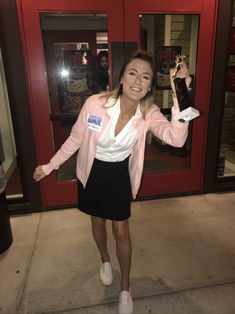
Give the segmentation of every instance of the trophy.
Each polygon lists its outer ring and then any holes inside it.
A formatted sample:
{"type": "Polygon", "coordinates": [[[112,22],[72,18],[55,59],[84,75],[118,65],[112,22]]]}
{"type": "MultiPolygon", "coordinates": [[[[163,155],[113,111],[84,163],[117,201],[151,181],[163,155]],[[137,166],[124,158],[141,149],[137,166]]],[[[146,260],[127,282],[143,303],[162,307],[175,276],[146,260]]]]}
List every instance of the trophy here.
{"type": "Polygon", "coordinates": [[[186,84],[186,79],[184,78],[177,77],[177,73],[180,69],[180,65],[183,61],[185,57],[184,55],[177,55],[176,58],[175,62],[176,64],[172,78],[175,89],[176,94],[179,105],[180,111],[175,117],[178,121],[183,122],[187,122],[199,116],[200,114],[198,110],[192,107],[192,96],[186,84]]]}

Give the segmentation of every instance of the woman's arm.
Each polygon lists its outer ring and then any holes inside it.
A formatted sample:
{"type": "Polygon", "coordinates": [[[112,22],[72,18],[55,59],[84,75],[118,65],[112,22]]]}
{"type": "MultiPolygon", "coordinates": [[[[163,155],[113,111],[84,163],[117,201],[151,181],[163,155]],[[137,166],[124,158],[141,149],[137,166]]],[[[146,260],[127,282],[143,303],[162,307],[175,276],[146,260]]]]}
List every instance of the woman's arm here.
{"type": "Polygon", "coordinates": [[[87,105],[88,107],[87,100],[84,104],[80,113],[77,120],[73,126],[70,135],[57,152],[51,159],[48,164],[42,165],[37,166],[34,172],[33,176],[36,182],[37,182],[44,178],[45,176],[50,174],[54,169],[58,169],[60,165],[61,165],[67,160],[78,150],[83,139],[86,126],[87,112],[87,105]]]}
{"type": "Polygon", "coordinates": [[[169,122],[166,117],[162,114],[157,106],[153,106],[149,113],[145,117],[149,119],[149,130],[157,137],[167,144],[177,147],[182,147],[187,139],[188,129],[188,122],[181,123],[174,119],[174,115],[178,113],[179,109],[177,100],[175,97],[174,101],[174,105],[172,108],[172,118],[169,122]]]}

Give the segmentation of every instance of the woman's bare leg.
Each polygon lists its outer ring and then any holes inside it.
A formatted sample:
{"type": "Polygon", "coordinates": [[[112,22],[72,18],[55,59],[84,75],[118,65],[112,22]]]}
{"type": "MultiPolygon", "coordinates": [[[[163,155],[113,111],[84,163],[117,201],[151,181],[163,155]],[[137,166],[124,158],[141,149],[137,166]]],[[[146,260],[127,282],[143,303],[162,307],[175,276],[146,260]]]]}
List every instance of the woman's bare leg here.
{"type": "Polygon", "coordinates": [[[102,218],[91,216],[92,229],[92,233],[98,249],[100,253],[102,262],[110,262],[110,257],[108,253],[107,244],[107,235],[106,224],[106,220],[102,218]]]}
{"type": "Polygon", "coordinates": [[[132,251],[132,247],[129,229],[129,225],[128,220],[124,220],[126,221],[114,221],[112,222],[113,234],[116,241],[116,252],[120,267],[121,275],[121,290],[125,290],[129,291],[130,283],[130,275],[131,263],[132,251]]]}

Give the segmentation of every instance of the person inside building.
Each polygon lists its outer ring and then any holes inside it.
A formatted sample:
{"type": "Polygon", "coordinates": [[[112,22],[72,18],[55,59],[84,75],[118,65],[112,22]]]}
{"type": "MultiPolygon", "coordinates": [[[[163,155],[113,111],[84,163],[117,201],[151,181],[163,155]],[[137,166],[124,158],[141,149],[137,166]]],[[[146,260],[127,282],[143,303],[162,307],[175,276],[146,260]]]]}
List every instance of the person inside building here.
{"type": "MultiPolygon", "coordinates": [[[[154,77],[155,73],[154,60],[149,52],[138,50],[131,55],[124,63],[121,69],[117,88],[112,91],[90,96],[86,101],[76,122],[71,130],[71,134],[59,150],[47,164],[38,166],[34,173],[34,178],[37,182],[56,169],[78,150],[76,171],[78,180],[78,209],[91,216],[92,233],[101,258],[99,273],[100,282],[104,285],[111,285],[113,280],[112,265],[107,245],[107,237],[106,224],[107,220],[111,221],[113,235],[115,240],[117,257],[120,267],[120,290],[118,308],[118,314],[133,313],[133,301],[130,288],[130,278],[132,247],[129,226],[129,219],[131,215],[131,201],[135,199],[140,185],[143,169],[146,134],[149,130],[157,137],[166,143],[178,147],[183,146],[187,137],[188,123],[182,123],[173,117],[179,112],[177,98],[173,96],[172,119],[168,121],[157,105],[153,104],[153,98],[155,87],[154,77]]],[[[177,75],[188,77],[187,66],[183,62],[177,75]]]]}
{"type": "Polygon", "coordinates": [[[98,93],[102,91],[108,91],[109,87],[109,71],[108,73],[109,68],[108,51],[104,50],[102,50],[98,53],[97,58],[97,63],[94,69],[93,76],[93,89],[94,93],[98,93]]]}

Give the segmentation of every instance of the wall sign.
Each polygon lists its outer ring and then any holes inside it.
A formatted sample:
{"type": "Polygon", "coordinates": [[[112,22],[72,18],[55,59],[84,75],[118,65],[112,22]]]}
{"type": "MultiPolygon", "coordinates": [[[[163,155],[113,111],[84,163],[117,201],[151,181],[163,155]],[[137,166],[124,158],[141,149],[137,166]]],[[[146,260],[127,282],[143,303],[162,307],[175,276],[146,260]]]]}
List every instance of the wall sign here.
{"type": "Polygon", "coordinates": [[[91,61],[91,52],[88,50],[65,50],[64,53],[64,65],[66,70],[68,70],[69,75],[66,84],[67,82],[67,92],[75,94],[88,91],[90,89],[92,89],[92,84],[91,61]]]}
{"type": "Polygon", "coordinates": [[[156,88],[161,90],[170,89],[171,89],[169,75],[170,69],[175,67],[175,59],[177,55],[181,54],[181,46],[158,46],[156,50],[156,67],[157,73],[156,78],[157,76],[157,81],[156,88]]]}

